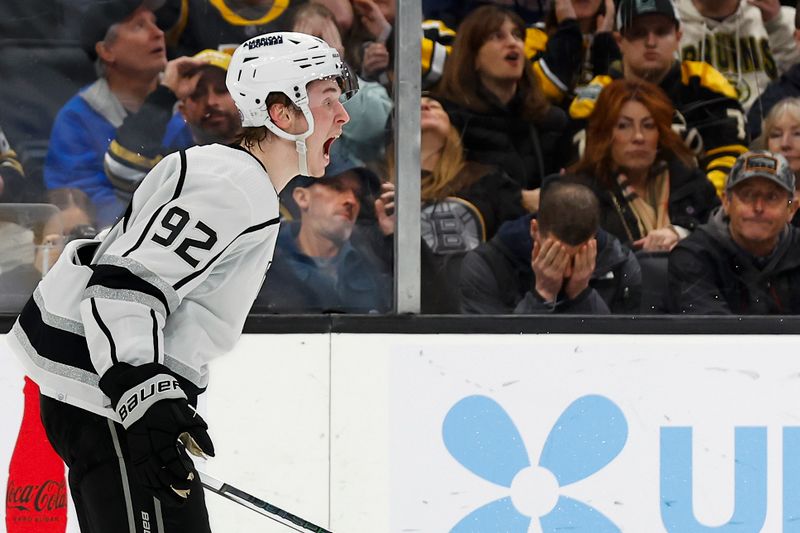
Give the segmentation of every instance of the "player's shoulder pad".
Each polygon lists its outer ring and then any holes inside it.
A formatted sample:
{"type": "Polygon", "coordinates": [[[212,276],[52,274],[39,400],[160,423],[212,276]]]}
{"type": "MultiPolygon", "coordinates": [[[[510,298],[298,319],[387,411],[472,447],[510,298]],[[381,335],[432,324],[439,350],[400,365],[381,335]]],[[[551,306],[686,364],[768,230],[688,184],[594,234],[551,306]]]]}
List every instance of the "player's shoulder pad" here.
{"type": "Polygon", "coordinates": [[[708,63],[700,61],[687,61],[681,63],[682,84],[688,85],[691,78],[698,78],[700,85],[714,92],[734,99],[738,98],[737,92],[724,75],[708,63]]]}
{"type": "Polygon", "coordinates": [[[576,95],[569,108],[569,114],[572,119],[586,119],[592,114],[597,99],[602,89],[614,80],[608,75],[598,75],[589,84],[575,88],[576,95]]]}

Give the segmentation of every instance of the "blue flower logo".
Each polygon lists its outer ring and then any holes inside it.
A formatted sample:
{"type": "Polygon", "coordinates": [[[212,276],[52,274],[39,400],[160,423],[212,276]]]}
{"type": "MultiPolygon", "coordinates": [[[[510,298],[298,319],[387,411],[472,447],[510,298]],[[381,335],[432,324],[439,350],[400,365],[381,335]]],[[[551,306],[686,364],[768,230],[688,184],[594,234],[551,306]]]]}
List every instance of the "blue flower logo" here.
{"type": "Polygon", "coordinates": [[[548,436],[537,467],[533,467],[519,432],[506,411],[495,401],[485,396],[473,395],[462,399],[450,409],[443,422],[443,440],[450,454],[462,465],[481,478],[511,490],[511,495],[489,503],[471,512],[454,526],[450,533],[496,532],[527,533],[533,516],[538,518],[542,533],[570,532],[579,533],[620,533],[620,529],[604,515],[589,505],[559,494],[559,488],[587,478],[609,464],[621,451],[626,443],[628,432],[627,422],[621,410],[607,398],[596,395],[583,396],[568,406],[555,423],[548,436]]]}

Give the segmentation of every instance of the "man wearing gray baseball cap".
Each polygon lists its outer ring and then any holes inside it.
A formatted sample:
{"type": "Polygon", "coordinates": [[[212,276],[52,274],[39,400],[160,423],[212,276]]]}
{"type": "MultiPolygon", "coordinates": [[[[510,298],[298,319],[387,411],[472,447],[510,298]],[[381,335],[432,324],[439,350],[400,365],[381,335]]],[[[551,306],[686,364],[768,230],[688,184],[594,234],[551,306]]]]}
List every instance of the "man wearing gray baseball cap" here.
{"type": "Polygon", "coordinates": [[[789,224],[797,208],[795,193],[795,176],[784,156],[766,151],[755,151],[743,154],[736,160],[726,185],[721,208],[703,225],[676,246],[669,256],[669,308],[671,313],[764,315],[769,314],[800,314],[800,231],[789,224]]]}

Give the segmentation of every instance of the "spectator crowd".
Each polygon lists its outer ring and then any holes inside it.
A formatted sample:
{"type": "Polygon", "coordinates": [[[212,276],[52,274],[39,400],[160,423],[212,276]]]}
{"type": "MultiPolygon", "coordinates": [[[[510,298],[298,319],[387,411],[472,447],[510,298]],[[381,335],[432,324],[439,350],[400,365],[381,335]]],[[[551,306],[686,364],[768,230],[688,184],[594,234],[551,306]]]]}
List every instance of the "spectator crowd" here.
{"type": "MultiPolygon", "coordinates": [[[[800,13],[792,0],[422,0],[421,46],[420,167],[422,312],[454,314],[800,314],[800,217],[797,213],[800,159],[800,13]]],[[[3,312],[18,312],[69,239],[100,237],[123,216],[141,179],[169,153],[211,143],[231,144],[241,139],[241,118],[225,83],[232,50],[251,37],[277,31],[310,33],[337,49],[361,87],[345,106],[351,119],[329,149],[331,162],[320,180],[297,175],[281,193],[281,228],[268,280],[252,306],[259,313],[391,313],[397,175],[391,134],[397,117],[393,99],[397,0],[34,0],[14,0],[0,37],[0,57],[32,53],[36,68],[0,60],[0,202],[0,300],[3,312]],[[44,14],[24,37],[11,30],[39,6],[44,14]]]]}

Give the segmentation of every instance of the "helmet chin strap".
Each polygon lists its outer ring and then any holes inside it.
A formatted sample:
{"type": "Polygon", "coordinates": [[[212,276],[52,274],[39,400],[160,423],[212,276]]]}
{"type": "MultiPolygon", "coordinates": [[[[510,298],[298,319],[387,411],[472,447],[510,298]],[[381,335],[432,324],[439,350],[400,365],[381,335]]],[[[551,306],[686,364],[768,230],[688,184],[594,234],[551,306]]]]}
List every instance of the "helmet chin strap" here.
{"type": "Polygon", "coordinates": [[[295,142],[296,150],[298,154],[298,174],[308,176],[307,148],[306,139],[313,133],[315,125],[312,113],[307,106],[302,106],[301,110],[306,119],[308,126],[305,132],[301,134],[296,134],[290,133],[281,129],[268,117],[265,126],[276,135],[283,139],[295,142]]]}
{"type": "Polygon", "coordinates": [[[296,150],[298,154],[299,170],[299,174],[305,176],[309,176],[308,172],[307,157],[307,148],[304,137],[303,139],[299,139],[295,140],[296,150]]]}

